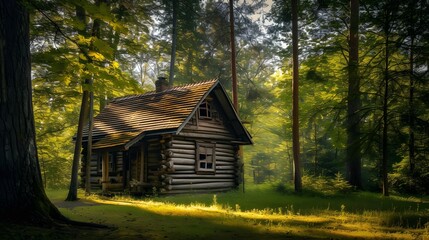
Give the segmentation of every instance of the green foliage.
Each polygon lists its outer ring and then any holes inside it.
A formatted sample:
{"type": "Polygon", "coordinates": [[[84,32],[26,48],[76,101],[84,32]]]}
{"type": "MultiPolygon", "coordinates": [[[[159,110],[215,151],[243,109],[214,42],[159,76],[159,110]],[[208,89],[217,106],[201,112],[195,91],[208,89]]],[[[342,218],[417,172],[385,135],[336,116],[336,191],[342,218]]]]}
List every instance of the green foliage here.
{"type": "MultiPolygon", "coordinates": [[[[335,177],[330,177],[319,175],[321,176],[316,176],[304,173],[302,177],[302,181],[304,188],[304,193],[311,194],[326,196],[335,196],[339,194],[345,194],[351,193],[352,187],[344,178],[341,173],[335,174],[335,177]]],[[[285,184],[281,182],[277,182],[279,183],[274,184],[274,189],[278,192],[286,193],[290,194],[294,192],[293,186],[289,184],[285,184]]]]}
{"type": "Polygon", "coordinates": [[[418,162],[418,167],[417,165],[416,170],[413,175],[409,173],[409,158],[404,158],[403,160],[395,164],[394,164],[392,172],[389,176],[389,180],[394,190],[401,193],[412,194],[429,194],[429,187],[426,185],[429,180],[429,164],[426,162],[418,162]]]}
{"type": "MultiPolygon", "coordinates": [[[[37,138],[42,172],[48,187],[59,187],[67,184],[72,148],[71,138],[75,135],[81,92],[85,89],[91,89],[96,96],[95,109],[97,114],[104,99],[151,90],[158,75],[166,72],[169,65],[171,22],[171,1],[86,1],[54,1],[37,2],[38,11],[34,10],[31,19],[33,83],[37,138]],[[83,84],[88,77],[94,80],[92,86],[83,84]],[[85,13],[81,19],[76,12],[80,7],[85,13]]],[[[389,170],[391,183],[395,191],[410,193],[428,193],[429,169],[427,147],[429,143],[429,114],[427,61],[428,57],[427,3],[409,0],[390,6],[383,2],[369,1],[361,9],[361,23],[359,52],[362,102],[361,139],[364,188],[377,191],[379,187],[382,105],[385,52],[388,48],[391,54],[387,73],[391,82],[388,108],[389,170]],[[411,128],[415,135],[415,172],[409,172],[409,137],[411,128]],[[388,46],[383,45],[387,36],[383,32],[383,22],[391,26],[388,46]],[[410,49],[414,50],[414,70],[410,73],[410,49]],[[411,78],[414,82],[414,96],[412,104],[410,100],[411,78]],[[391,11],[393,18],[385,15],[383,9],[391,11]]],[[[255,145],[244,147],[245,182],[281,182],[287,185],[292,178],[291,123],[291,76],[289,27],[290,9],[288,2],[275,0],[272,6],[264,6],[265,1],[240,1],[235,4],[237,55],[237,67],[239,83],[239,115],[252,135],[255,145]]],[[[300,69],[300,133],[302,167],[309,174],[304,180],[314,192],[349,192],[347,184],[338,174],[345,174],[345,154],[347,137],[344,124],[346,117],[348,46],[348,8],[340,1],[302,1],[300,5],[300,44],[301,48],[300,69]]],[[[228,7],[226,2],[185,0],[179,3],[178,38],[175,84],[218,78],[229,93],[231,87],[228,18],[228,7]]]]}
{"type": "MultiPolygon", "coordinates": [[[[38,149],[41,166],[42,177],[49,188],[57,188],[66,186],[69,181],[73,148],[72,138],[77,128],[77,119],[79,113],[81,94],[83,89],[94,91],[95,97],[100,99],[116,97],[128,94],[141,92],[138,82],[134,80],[118,60],[118,49],[126,50],[129,46],[122,42],[121,34],[126,33],[125,29],[134,24],[129,18],[127,22],[123,21],[127,16],[118,13],[117,9],[125,6],[113,4],[95,4],[89,1],[70,2],[66,1],[53,5],[40,5],[38,11],[32,16],[33,26],[31,33],[33,37],[32,46],[33,90],[35,119],[38,149]],[[75,11],[76,6],[83,7],[87,18],[92,20],[91,24],[77,18],[75,11]],[[92,77],[94,84],[91,86],[83,84],[84,80],[92,77]],[[96,22],[100,23],[100,27],[96,27],[96,22]],[[58,28],[61,32],[58,36],[58,28]]],[[[96,100],[95,105],[96,114],[99,110],[99,104],[96,100]]]]}

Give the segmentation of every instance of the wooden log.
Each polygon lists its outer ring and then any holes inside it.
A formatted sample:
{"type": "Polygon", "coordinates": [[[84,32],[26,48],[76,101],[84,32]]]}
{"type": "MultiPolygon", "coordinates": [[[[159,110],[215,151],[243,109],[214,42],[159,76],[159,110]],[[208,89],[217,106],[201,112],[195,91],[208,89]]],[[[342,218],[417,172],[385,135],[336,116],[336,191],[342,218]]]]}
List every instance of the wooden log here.
{"type": "Polygon", "coordinates": [[[195,154],[185,154],[175,153],[171,151],[170,151],[167,158],[172,157],[176,158],[180,158],[195,159],[195,154]]]}
{"type": "Polygon", "coordinates": [[[211,183],[205,183],[191,184],[171,185],[167,185],[163,188],[170,190],[184,190],[199,189],[218,188],[224,188],[233,187],[237,184],[234,182],[215,182],[211,183]]]}
{"type": "Polygon", "coordinates": [[[173,144],[178,144],[191,145],[195,145],[195,142],[193,141],[185,140],[175,139],[174,139],[170,142],[173,144]]]}
{"type": "Polygon", "coordinates": [[[228,134],[232,135],[231,132],[226,129],[222,127],[214,126],[216,125],[210,126],[208,125],[204,126],[201,125],[197,126],[188,126],[183,129],[183,130],[187,131],[198,132],[200,131],[205,132],[212,132],[219,133],[228,134]]]}
{"type": "Polygon", "coordinates": [[[167,161],[170,161],[174,163],[174,165],[194,165],[195,163],[195,159],[182,158],[178,158],[174,157],[175,158],[168,158],[167,161]]]}
{"type": "Polygon", "coordinates": [[[90,180],[91,182],[95,182],[100,183],[101,181],[101,177],[91,177],[90,180]]]}
{"type": "Polygon", "coordinates": [[[210,120],[200,119],[199,124],[199,125],[204,126],[219,126],[226,129],[225,124],[224,126],[223,122],[219,121],[214,121],[210,120]]]}
{"type": "Polygon", "coordinates": [[[233,137],[233,136],[230,131],[227,130],[223,128],[218,128],[214,126],[207,127],[203,126],[198,126],[197,132],[209,132],[213,133],[220,134],[227,136],[233,137]]]}
{"type": "Polygon", "coordinates": [[[222,161],[216,160],[216,165],[220,165],[222,166],[226,165],[235,166],[237,165],[236,162],[224,161],[222,161]]]}
{"type": "Polygon", "coordinates": [[[228,179],[233,178],[236,176],[233,174],[218,174],[210,175],[192,174],[184,174],[177,172],[178,173],[170,174],[165,174],[161,175],[161,179],[164,179],[169,177],[174,178],[207,178],[214,179],[214,178],[223,179],[221,178],[228,179]]]}
{"type": "Polygon", "coordinates": [[[217,148],[215,151],[217,156],[221,156],[234,157],[235,155],[236,154],[232,151],[225,152],[219,151],[217,148]]]}
{"type": "Polygon", "coordinates": [[[207,179],[209,178],[201,179],[178,179],[172,178],[170,179],[165,179],[168,181],[164,181],[169,183],[169,185],[188,184],[206,183],[219,182],[235,182],[235,179],[207,179]]]}
{"type": "Polygon", "coordinates": [[[162,150],[161,153],[162,154],[164,154],[167,158],[170,157],[172,157],[170,156],[174,154],[174,153],[168,149],[164,149],[166,150],[162,150]]]}
{"type": "Polygon", "coordinates": [[[168,149],[173,149],[171,148],[178,149],[190,149],[194,150],[195,148],[195,144],[180,144],[172,143],[168,145],[168,149]]]}
{"type": "Polygon", "coordinates": [[[238,173],[234,170],[220,170],[216,169],[216,174],[236,174],[238,173]]]}
{"type": "Polygon", "coordinates": [[[162,165],[164,169],[164,165],[165,167],[166,168],[170,168],[174,167],[174,165],[173,161],[163,161],[162,165]]]}
{"type": "Polygon", "coordinates": [[[171,190],[163,189],[165,188],[160,189],[160,193],[163,194],[186,194],[201,193],[205,193],[220,192],[224,192],[229,191],[235,187],[230,187],[228,188],[222,188],[204,189],[186,190],[171,190]]]}
{"type": "Polygon", "coordinates": [[[168,151],[172,152],[174,154],[184,154],[195,155],[195,151],[193,148],[192,150],[188,149],[183,149],[173,148],[169,148],[168,151]]]}
{"type": "Polygon", "coordinates": [[[235,162],[237,160],[233,157],[221,156],[216,155],[216,160],[223,161],[235,162]]]}
{"type": "Polygon", "coordinates": [[[172,178],[171,177],[167,177],[163,179],[162,178],[162,182],[166,184],[171,185],[172,183],[172,178]]]}
{"type": "Polygon", "coordinates": [[[189,170],[195,170],[195,166],[193,165],[174,165],[174,168],[173,166],[174,171],[189,170]]]}
{"type": "Polygon", "coordinates": [[[225,144],[220,143],[216,143],[216,147],[220,149],[227,149],[234,150],[236,149],[235,145],[225,144]]]}
{"type": "Polygon", "coordinates": [[[236,167],[231,165],[222,166],[216,165],[216,170],[232,170],[236,169],[236,167]]]}
{"type": "MultiPolygon", "coordinates": [[[[175,168],[174,173],[175,174],[195,174],[195,170],[194,169],[192,170],[176,170],[175,168]]],[[[172,174],[170,173],[165,173],[168,174],[172,174]]]]}
{"type": "MultiPolygon", "coordinates": [[[[215,134],[208,132],[197,132],[199,133],[191,132],[185,132],[183,131],[178,134],[181,136],[197,138],[206,139],[226,140],[231,141],[236,139],[228,135],[216,134],[215,134]]],[[[174,147],[174,144],[173,145],[174,147]]]]}

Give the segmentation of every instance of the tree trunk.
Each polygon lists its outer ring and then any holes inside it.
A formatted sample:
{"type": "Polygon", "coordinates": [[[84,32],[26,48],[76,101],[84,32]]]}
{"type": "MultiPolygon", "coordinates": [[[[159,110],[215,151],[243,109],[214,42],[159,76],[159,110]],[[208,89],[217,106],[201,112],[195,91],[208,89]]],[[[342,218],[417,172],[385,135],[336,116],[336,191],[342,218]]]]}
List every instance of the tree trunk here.
{"type": "Polygon", "coordinates": [[[314,124],[314,145],[315,149],[314,156],[314,175],[317,176],[319,174],[318,169],[318,164],[319,166],[318,159],[318,148],[317,131],[317,125],[315,121],[314,124]]]}
{"type": "Polygon", "coordinates": [[[414,177],[415,165],[415,137],[414,133],[415,129],[415,124],[414,120],[415,116],[414,101],[414,90],[415,86],[414,81],[414,48],[415,32],[413,24],[414,24],[414,12],[416,5],[416,1],[411,1],[409,5],[410,16],[411,20],[409,23],[409,28],[408,33],[410,37],[409,63],[409,139],[408,143],[409,153],[409,173],[410,177],[414,177]]]}
{"type": "MultiPolygon", "coordinates": [[[[85,116],[87,113],[88,105],[89,91],[84,89],[82,97],[82,101],[80,110],[78,126],[75,144],[73,161],[72,166],[71,178],[70,183],[68,195],[65,201],[77,201],[78,176],[80,159],[81,155],[82,143],[83,130],[85,123],[85,116]]],[[[86,80],[85,83],[88,84],[88,80],[86,80]]]]}
{"type": "Polygon", "coordinates": [[[173,86],[174,78],[174,70],[176,54],[177,42],[177,24],[178,4],[178,0],[172,0],[173,6],[173,17],[172,36],[171,56],[170,64],[169,79],[169,86],[171,87],[173,86]]]}
{"type": "Polygon", "coordinates": [[[232,89],[233,105],[237,113],[238,113],[238,85],[237,81],[236,64],[236,55],[235,42],[234,13],[234,9],[233,0],[229,0],[229,12],[230,32],[230,37],[231,57],[231,64],[232,84],[232,89]]]}
{"type": "Polygon", "coordinates": [[[91,180],[90,182],[91,174],[91,168],[92,152],[92,148],[93,118],[94,98],[94,94],[92,90],[89,95],[89,110],[88,133],[87,152],[86,159],[85,180],[85,192],[88,196],[91,192],[91,180]]]}
{"type": "Polygon", "coordinates": [[[348,74],[348,84],[347,107],[347,118],[346,122],[347,128],[347,149],[346,153],[347,169],[347,176],[349,183],[359,189],[362,189],[361,180],[361,160],[360,137],[360,116],[359,111],[361,106],[360,97],[360,84],[358,52],[359,38],[358,34],[359,18],[359,0],[350,0],[350,18],[349,41],[349,51],[348,74]]]}
{"type": "Polygon", "coordinates": [[[299,97],[298,99],[299,88],[298,84],[299,80],[298,43],[298,0],[292,0],[292,37],[293,59],[293,69],[292,92],[293,101],[292,112],[292,120],[293,148],[294,170],[294,184],[295,192],[301,192],[302,190],[301,174],[300,167],[300,153],[299,130],[299,97]]]}
{"type": "Polygon", "coordinates": [[[44,192],[37,152],[35,137],[35,129],[32,102],[29,26],[29,15],[24,5],[15,0],[0,0],[0,91],[1,95],[0,104],[0,221],[11,222],[9,221],[39,223],[49,223],[55,220],[66,220],[49,200],[44,192]]]}
{"type": "MultiPolygon", "coordinates": [[[[73,160],[71,177],[68,195],[65,201],[74,201],[78,200],[77,196],[78,180],[79,167],[82,147],[82,143],[83,129],[89,114],[89,95],[92,94],[92,79],[85,79],[85,84],[82,99],[77,132],[73,160]]],[[[100,28],[101,20],[97,18],[93,21],[93,25],[92,29],[91,36],[99,38],[100,36],[100,28]]],[[[77,15],[79,16],[83,13],[77,11],[77,15]]],[[[94,47],[91,41],[90,49],[94,48],[94,47]]],[[[96,4],[99,5],[101,1],[96,1],[96,4]]],[[[93,61],[89,58],[88,61],[90,63],[93,61]]],[[[81,8],[78,7],[77,10],[81,8]]],[[[87,34],[83,32],[82,34],[87,34]]]]}
{"type": "Polygon", "coordinates": [[[383,124],[382,135],[382,174],[382,187],[384,196],[389,196],[388,179],[387,169],[388,157],[388,110],[389,88],[389,48],[389,34],[388,30],[390,25],[386,23],[385,30],[385,59],[384,80],[384,87],[383,104],[382,108],[383,112],[383,116],[382,120],[383,124]]]}

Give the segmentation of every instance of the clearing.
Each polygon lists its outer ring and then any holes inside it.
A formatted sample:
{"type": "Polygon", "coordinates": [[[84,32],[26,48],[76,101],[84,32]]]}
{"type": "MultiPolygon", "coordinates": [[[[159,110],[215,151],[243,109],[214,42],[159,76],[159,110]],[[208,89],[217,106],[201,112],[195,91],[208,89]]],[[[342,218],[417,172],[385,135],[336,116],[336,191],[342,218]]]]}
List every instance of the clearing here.
{"type": "Polygon", "coordinates": [[[240,191],[214,194],[202,194],[144,198],[140,199],[123,196],[108,198],[93,196],[85,197],[80,193],[81,200],[77,202],[64,202],[67,192],[63,190],[49,190],[48,195],[64,215],[74,220],[106,224],[110,229],[100,229],[65,227],[46,229],[8,225],[0,227],[0,239],[9,239],[153,239],[311,239],[315,238],[330,239],[429,239],[429,204],[426,198],[393,196],[386,198],[374,193],[360,192],[329,196],[320,196],[309,194],[296,195],[276,192],[268,185],[254,185],[248,187],[245,194],[240,191]]]}

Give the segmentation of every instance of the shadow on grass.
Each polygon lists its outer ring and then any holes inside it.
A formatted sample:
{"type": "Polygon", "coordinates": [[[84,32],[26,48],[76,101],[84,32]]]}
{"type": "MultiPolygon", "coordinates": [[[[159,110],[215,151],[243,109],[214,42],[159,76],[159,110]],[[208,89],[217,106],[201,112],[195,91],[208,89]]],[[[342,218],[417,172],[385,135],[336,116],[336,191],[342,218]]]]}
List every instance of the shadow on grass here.
{"type": "MultiPolygon", "coordinates": [[[[24,231],[12,226],[9,235],[17,233],[18,238],[5,237],[0,225],[0,239],[169,239],[235,239],[313,239],[317,238],[328,239],[347,239],[370,238],[373,231],[377,231],[379,237],[396,238],[388,232],[401,232],[405,229],[386,228],[385,230],[367,229],[346,225],[328,218],[311,221],[302,215],[300,219],[295,217],[285,220],[271,220],[254,218],[203,210],[173,208],[169,209],[162,202],[188,205],[198,202],[208,206],[213,204],[213,194],[185,195],[157,198],[154,205],[148,206],[144,204],[131,205],[102,204],[88,201],[74,205],[65,205],[58,201],[54,201],[63,214],[74,220],[104,224],[111,226],[108,230],[100,230],[76,228],[66,229],[29,229],[24,231]],[[353,231],[360,231],[367,235],[362,237],[353,231]],[[25,237],[33,235],[42,237],[31,238],[25,237]]],[[[367,193],[354,193],[344,196],[339,195],[328,198],[300,195],[287,195],[264,189],[248,190],[245,195],[238,192],[232,192],[217,194],[217,201],[225,209],[239,205],[242,211],[248,210],[269,208],[275,212],[282,208],[281,212],[292,211],[294,216],[307,213],[315,215],[324,214],[339,214],[343,204],[345,214],[352,213],[359,214],[351,223],[358,223],[364,221],[372,216],[380,221],[375,225],[384,226],[404,226],[398,222],[411,218],[419,220],[413,216],[421,214],[428,216],[428,204],[404,199],[382,198],[375,194],[367,193]]],[[[420,218],[423,225],[425,220],[420,218]]]]}
{"type": "MultiPolygon", "coordinates": [[[[172,239],[176,240],[187,239],[214,239],[218,240],[227,239],[336,239],[358,238],[332,232],[332,221],[325,221],[313,222],[294,220],[284,222],[280,221],[270,221],[258,220],[199,210],[186,210],[162,209],[162,206],[158,207],[149,207],[129,206],[105,204],[96,204],[98,205],[79,206],[72,208],[61,208],[60,210],[67,216],[73,219],[81,221],[87,221],[111,226],[112,228],[104,231],[87,229],[76,231],[63,231],[62,239],[172,239]]],[[[52,235],[44,235],[48,237],[42,239],[54,239],[57,234],[54,230],[50,230],[52,235]]]]}

